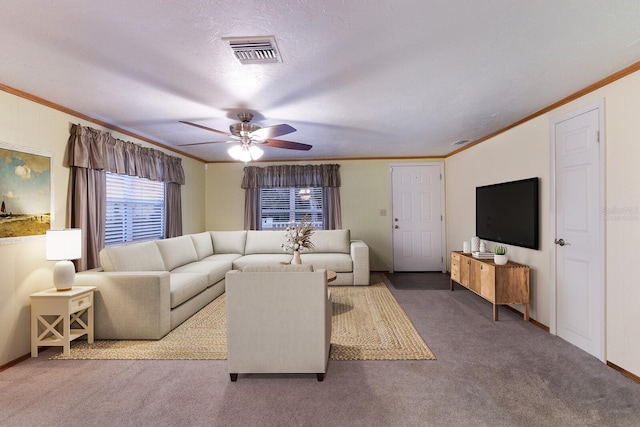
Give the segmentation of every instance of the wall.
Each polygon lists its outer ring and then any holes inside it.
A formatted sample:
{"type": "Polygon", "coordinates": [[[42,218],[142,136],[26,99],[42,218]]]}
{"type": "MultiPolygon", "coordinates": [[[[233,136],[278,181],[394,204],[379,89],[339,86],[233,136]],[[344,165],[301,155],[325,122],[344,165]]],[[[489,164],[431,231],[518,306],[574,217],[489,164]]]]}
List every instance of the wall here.
{"type": "MultiPolygon", "coordinates": [[[[44,235],[9,243],[0,241],[0,270],[2,278],[0,282],[0,326],[0,367],[30,352],[30,294],[52,287],[52,273],[54,262],[45,261],[44,235]]],[[[52,182],[54,203],[52,207],[52,228],[64,228],[66,224],[66,199],[68,180],[68,169],[62,166],[71,123],[78,123],[100,129],[97,125],[5,92],[0,91],[0,142],[44,151],[53,154],[52,182]]],[[[186,177],[186,185],[182,188],[183,211],[183,226],[185,233],[204,231],[204,170],[203,163],[183,156],[183,165],[186,177]]],[[[112,131],[115,137],[149,146],[149,144],[112,131]]]]}
{"type": "Polygon", "coordinates": [[[636,72],[563,106],[446,159],[445,165],[447,204],[447,241],[449,250],[460,250],[464,240],[469,240],[474,233],[475,186],[535,176],[541,177],[541,247],[540,251],[509,247],[512,260],[530,265],[533,269],[532,294],[532,317],[545,325],[550,325],[550,226],[549,222],[550,172],[550,120],[604,99],[605,103],[605,170],[606,213],[603,217],[605,229],[606,271],[605,281],[606,293],[606,360],[640,377],[640,334],[636,325],[640,324],[640,310],[636,307],[640,297],[640,288],[637,277],[628,267],[634,265],[640,234],[640,169],[637,164],[640,157],[640,123],[636,117],[640,107],[640,73],[636,72]]]}
{"type": "MultiPolygon", "coordinates": [[[[380,216],[380,210],[385,209],[391,214],[390,164],[406,162],[416,163],[426,161],[423,159],[407,159],[402,161],[394,160],[348,160],[317,162],[299,162],[303,164],[336,163],[340,164],[341,184],[341,199],[343,228],[350,228],[352,238],[364,240],[369,246],[371,267],[372,271],[389,271],[392,265],[391,228],[389,216],[380,216]]],[[[207,165],[206,180],[206,228],[210,230],[227,230],[242,229],[244,224],[244,191],[240,187],[242,181],[244,164],[240,163],[213,163],[207,165]]],[[[279,163],[259,162],[258,166],[266,166],[279,163]]]]}
{"type": "MultiPolygon", "coordinates": [[[[445,168],[447,227],[447,250],[461,250],[464,241],[470,241],[475,234],[475,187],[489,184],[533,177],[540,177],[540,248],[548,247],[549,222],[548,217],[549,172],[548,140],[549,128],[545,120],[532,120],[518,127],[505,132],[490,140],[468,149],[446,159],[445,168]]],[[[549,315],[548,274],[549,264],[548,253],[544,250],[534,250],[507,245],[510,259],[528,265],[532,268],[531,307],[531,317],[548,326],[549,315]]]]}

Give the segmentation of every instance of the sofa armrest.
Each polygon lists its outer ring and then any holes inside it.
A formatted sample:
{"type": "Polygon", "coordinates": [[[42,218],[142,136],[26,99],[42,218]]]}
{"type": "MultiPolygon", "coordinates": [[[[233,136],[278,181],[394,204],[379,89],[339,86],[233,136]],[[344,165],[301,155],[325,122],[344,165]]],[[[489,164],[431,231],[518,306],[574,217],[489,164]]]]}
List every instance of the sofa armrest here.
{"type": "Polygon", "coordinates": [[[94,302],[94,331],[96,339],[160,339],[170,331],[170,298],[169,273],[165,271],[123,272],[105,272],[93,270],[77,273],[74,284],[81,286],[97,286],[94,302]]]}
{"type": "Polygon", "coordinates": [[[352,240],[350,244],[350,251],[353,262],[353,275],[354,285],[369,285],[370,268],[369,255],[369,247],[363,240],[352,240]]]}

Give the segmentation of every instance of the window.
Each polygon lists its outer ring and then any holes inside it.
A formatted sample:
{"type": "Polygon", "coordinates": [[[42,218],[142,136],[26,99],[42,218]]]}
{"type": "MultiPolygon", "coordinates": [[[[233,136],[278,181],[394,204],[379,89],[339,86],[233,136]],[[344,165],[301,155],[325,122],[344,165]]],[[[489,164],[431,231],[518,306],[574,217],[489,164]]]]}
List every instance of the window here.
{"type": "Polygon", "coordinates": [[[283,187],[265,188],[260,189],[260,200],[261,230],[277,230],[286,228],[290,221],[300,221],[306,214],[315,228],[324,229],[323,210],[323,191],[321,187],[307,188],[283,187]]]}
{"type": "Polygon", "coordinates": [[[160,239],[164,237],[165,214],[164,209],[164,183],[137,177],[117,174],[106,172],[106,212],[105,235],[105,246],[125,242],[145,240],[160,239]]]}

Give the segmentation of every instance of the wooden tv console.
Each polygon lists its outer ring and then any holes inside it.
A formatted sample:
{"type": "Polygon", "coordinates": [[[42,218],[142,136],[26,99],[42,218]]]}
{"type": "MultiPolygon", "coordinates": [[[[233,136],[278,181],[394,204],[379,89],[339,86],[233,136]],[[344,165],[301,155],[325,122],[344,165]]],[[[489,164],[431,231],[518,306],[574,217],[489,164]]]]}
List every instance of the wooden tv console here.
{"type": "Polygon", "coordinates": [[[465,287],[493,304],[493,320],[498,321],[498,305],[511,304],[524,304],[524,320],[529,321],[530,281],[530,270],[528,266],[509,261],[506,265],[496,265],[492,259],[476,259],[471,254],[467,254],[454,250],[451,254],[451,271],[450,290],[454,291],[454,281],[465,287]]]}

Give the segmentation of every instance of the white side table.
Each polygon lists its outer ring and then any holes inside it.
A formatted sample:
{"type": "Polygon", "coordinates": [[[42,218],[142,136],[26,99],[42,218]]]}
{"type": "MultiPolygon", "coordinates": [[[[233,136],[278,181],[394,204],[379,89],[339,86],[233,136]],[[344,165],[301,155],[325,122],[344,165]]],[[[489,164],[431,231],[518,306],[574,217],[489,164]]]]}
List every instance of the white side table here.
{"type": "Polygon", "coordinates": [[[38,357],[38,346],[63,346],[63,356],[70,356],[70,342],[79,337],[86,334],[88,343],[93,343],[94,338],[93,317],[93,308],[94,286],[75,286],[71,290],[59,292],[54,288],[30,295],[31,301],[31,357],[38,357]],[[86,313],[85,320],[81,317],[86,313]]]}

